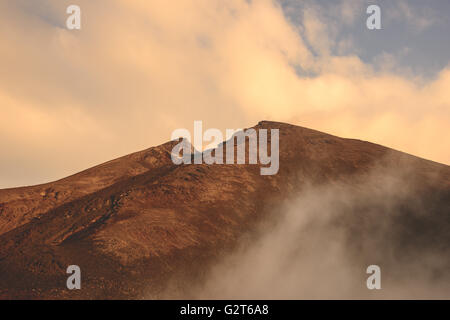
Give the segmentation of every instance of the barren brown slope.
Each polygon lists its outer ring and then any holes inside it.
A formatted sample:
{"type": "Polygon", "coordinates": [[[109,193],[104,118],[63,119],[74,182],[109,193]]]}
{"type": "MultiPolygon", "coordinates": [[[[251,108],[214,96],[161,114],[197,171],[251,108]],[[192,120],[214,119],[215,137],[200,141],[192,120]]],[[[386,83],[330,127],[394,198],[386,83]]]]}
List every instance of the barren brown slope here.
{"type": "Polygon", "coordinates": [[[170,162],[170,152],[173,146],[173,142],[169,142],[160,146],[151,148],[122,157],[105,163],[52,183],[48,183],[34,186],[6,189],[0,190],[0,234],[8,231],[28,222],[34,218],[39,217],[50,209],[109,186],[120,181],[143,173],[152,169],[158,168],[170,162]]]}
{"type": "MultiPolygon", "coordinates": [[[[168,279],[176,277],[182,286],[201,278],[210,262],[227,252],[271,210],[284,200],[302,191],[306,183],[319,185],[336,181],[352,184],[357,179],[361,180],[372,169],[381,165],[400,170],[406,165],[415,169],[405,179],[421,182],[417,194],[423,195],[425,201],[434,201],[433,220],[442,212],[443,228],[437,236],[444,237],[449,224],[450,167],[417,158],[374,144],[357,140],[340,138],[305,128],[274,122],[261,122],[254,128],[280,128],[280,169],[278,175],[261,177],[258,165],[173,165],[170,161],[164,161],[150,170],[141,168],[142,173],[120,178],[108,186],[103,185],[61,205],[57,203],[42,215],[0,236],[0,293],[5,297],[36,298],[97,298],[142,297],[144,289],[150,288],[151,296],[156,297],[165,287],[168,279]],[[83,290],[69,292],[65,287],[67,265],[78,264],[83,271],[83,290]]],[[[92,178],[102,174],[99,166],[90,170],[92,178]]],[[[8,210],[18,210],[9,203],[8,210]]],[[[14,192],[8,190],[10,199],[14,192]]],[[[17,200],[16,205],[20,207],[22,203],[17,200]]],[[[39,206],[39,201],[35,200],[34,205],[39,206]]]]}

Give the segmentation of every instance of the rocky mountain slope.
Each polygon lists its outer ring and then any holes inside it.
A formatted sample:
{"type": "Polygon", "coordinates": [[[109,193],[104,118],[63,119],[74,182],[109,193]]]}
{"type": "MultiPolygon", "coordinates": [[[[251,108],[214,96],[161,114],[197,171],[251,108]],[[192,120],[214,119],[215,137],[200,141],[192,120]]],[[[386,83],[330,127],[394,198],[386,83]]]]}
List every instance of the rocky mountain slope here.
{"type": "MultiPolygon", "coordinates": [[[[441,243],[439,250],[444,256],[450,247],[450,167],[418,158],[378,145],[358,140],[345,139],[305,128],[282,123],[262,121],[254,129],[280,129],[280,168],[278,174],[271,176],[260,176],[260,165],[209,165],[205,164],[173,165],[170,156],[174,141],[111,161],[58,181],[37,186],[0,190],[0,298],[156,298],[161,297],[169,281],[175,281],[182,292],[193,283],[201,282],[210,265],[233,250],[239,244],[251,238],[256,226],[274,216],[283,203],[299,195],[311,186],[339,183],[356,188],[376,168],[387,168],[394,173],[409,168],[408,173],[401,177],[407,185],[414,185],[414,199],[430,205],[430,211],[422,220],[404,224],[406,230],[400,230],[398,243],[407,242],[414,232],[423,235],[413,241],[415,248],[427,248],[437,242],[441,243]],[[82,289],[70,291],[66,287],[66,267],[74,264],[80,266],[82,273],[82,289]]],[[[415,208],[404,207],[406,217],[415,208]]]]}

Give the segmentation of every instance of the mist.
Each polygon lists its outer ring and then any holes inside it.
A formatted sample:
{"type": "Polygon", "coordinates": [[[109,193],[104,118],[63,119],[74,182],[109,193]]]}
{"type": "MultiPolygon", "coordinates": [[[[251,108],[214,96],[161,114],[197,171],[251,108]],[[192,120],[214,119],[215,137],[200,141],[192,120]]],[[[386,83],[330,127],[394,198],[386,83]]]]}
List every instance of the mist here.
{"type": "MultiPolygon", "coordinates": [[[[183,289],[182,298],[207,299],[410,299],[450,299],[450,225],[449,194],[435,191],[433,177],[412,173],[417,172],[411,163],[381,164],[367,174],[324,185],[313,185],[306,181],[299,195],[283,204],[259,223],[251,236],[243,237],[234,251],[212,265],[202,282],[183,289]],[[365,284],[370,274],[365,273],[369,265],[378,265],[381,269],[381,290],[369,290],[365,284]]],[[[180,298],[175,280],[169,284],[163,298],[180,298]]]]}

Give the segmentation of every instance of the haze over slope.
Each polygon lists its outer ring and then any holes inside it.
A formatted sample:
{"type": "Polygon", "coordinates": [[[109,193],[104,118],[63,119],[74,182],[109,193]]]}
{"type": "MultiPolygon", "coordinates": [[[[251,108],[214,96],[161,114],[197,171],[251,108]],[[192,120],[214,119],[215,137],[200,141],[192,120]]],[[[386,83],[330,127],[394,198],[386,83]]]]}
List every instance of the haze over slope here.
{"type": "Polygon", "coordinates": [[[371,264],[381,265],[383,274],[383,294],[393,297],[414,293],[418,296],[449,296],[450,196],[450,170],[448,166],[421,159],[364,141],[340,138],[316,131],[283,123],[263,121],[253,128],[280,128],[280,168],[277,175],[261,177],[258,165],[174,165],[169,157],[173,142],[117,159],[56,182],[34,187],[0,190],[0,296],[27,298],[86,298],[235,297],[293,298],[312,297],[367,297],[365,268],[371,264]],[[66,290],[66,267],[73,264],[80,265],[82,272],[82,290],[66,290]]]}

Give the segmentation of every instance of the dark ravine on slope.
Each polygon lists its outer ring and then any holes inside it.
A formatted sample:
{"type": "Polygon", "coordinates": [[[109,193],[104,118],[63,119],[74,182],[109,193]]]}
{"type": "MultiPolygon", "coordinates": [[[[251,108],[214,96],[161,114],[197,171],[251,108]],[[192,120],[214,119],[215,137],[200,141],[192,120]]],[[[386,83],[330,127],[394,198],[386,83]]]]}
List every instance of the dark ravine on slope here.
{"type": "MultiPolygon", "coordinates": [[[[270,218],[286,200],[298,196],[310,185],[318,186],[339,183],[351,186],[356,181],[362,181],[374,168],[387,167],[392,173],[405,167],[412,168],[404,178],[406,184],[420,185],[414,193],[415,201],[420,201],[431,209],[427,216],[407,224],[400,234],[416,238],[392,237],[393,241],[425,250],[435,243],[440,243],[439,250],[448,264],[450,241],[450,170],[448,166],[421,159],[368,142],[341,138],[305,128],[282,123],[262,121],[254,129],[269,128],[280,129],[280,171],[274,176],[260,176],[259,165],[173,165],[170,154],[174,141],[108,162],[59,181],[38,186],[0,190],[0,298],[66,298],[70,299],[91,298],[101,299],[124,298],[158,298],[165,292],[168,282],[176,281],[181,290],[203,281],[210,265],[227,255],[263,221],[270,218]],[[66,290],[66,267],[73,264],[79,265],[82,271],[82,290],[66,290]]],[[[405,205],[406,217],[413,208],[405,205]]]]}

